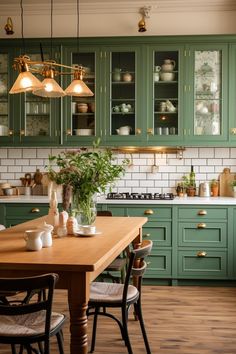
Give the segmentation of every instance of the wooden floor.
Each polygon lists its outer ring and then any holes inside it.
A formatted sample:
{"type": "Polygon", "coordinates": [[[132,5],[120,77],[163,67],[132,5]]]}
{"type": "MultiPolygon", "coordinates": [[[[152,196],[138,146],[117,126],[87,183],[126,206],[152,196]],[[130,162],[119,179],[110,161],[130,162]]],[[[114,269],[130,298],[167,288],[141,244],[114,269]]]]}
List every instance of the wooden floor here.
{"type": "MultiPolygon", "coordinates": [[[[152,353],[167,354],[232,354],[236,353],[236,288],[204,287],[181,287],[147,286],[143,288],[143,312],[149,339],[152,350],[152,353]]],[[[98,325],[98,334],[95,353],[100,354],[118,354],[127,353],[126,349],[120,337],[120,334],[116,324],[111,319],[100,318],[98,325]]],[[[130,335],[134,354],[144,354],[145,351],[138,322],[135,322],[130,315],[129,326],[130,335]]],[[[56,290],[54,301],[54,310],[67,313],[67,300],[66,293],[61,290],[56,290]]],[[[65,354],[69,354],[69,338],[68,321],[64,329],[65,345],[65,354]]],[[[59,354],[54,339],[52,339],[51,354],[59,354]]],[[[0,345],[0,354],[6,354],[10,353],[8,347],[0,345]]],[[[91,320],[89,320],[89,326],[91,330],[91,320]]]]}

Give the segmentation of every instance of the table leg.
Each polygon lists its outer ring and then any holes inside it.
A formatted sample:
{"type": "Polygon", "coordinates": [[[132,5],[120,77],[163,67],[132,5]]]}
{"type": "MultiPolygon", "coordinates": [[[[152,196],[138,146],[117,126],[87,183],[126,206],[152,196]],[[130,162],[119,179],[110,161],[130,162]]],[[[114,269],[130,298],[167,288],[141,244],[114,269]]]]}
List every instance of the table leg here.
{"type": "Polygon", "coordinates": [[[89,296],[89,274],[85,273],[73,273],[67,276],[70,277],[68,292],[68,300],[70,315],[70,329],[71,335],[70,350],[70,354],[88,354],[88,347],[87,324],[87,317],[86,313],[89,296]]]}

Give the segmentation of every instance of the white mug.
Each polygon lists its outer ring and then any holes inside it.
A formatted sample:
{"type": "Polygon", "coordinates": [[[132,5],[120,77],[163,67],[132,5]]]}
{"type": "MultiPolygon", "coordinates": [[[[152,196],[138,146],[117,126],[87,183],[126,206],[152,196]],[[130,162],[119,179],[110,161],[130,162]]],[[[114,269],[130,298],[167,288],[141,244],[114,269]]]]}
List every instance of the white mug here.
{"type": "Polygon", "coordinates": [[[90,234],[95,234],[96,230],[96,227],[92,225],[88,225],[90,226],[81,226],[81,231],[85,234],[89,235],[90,234]]]}
{"type": "Polygon", "coordinates": [[[26,242],[26,248],[27,250],[38,251],[42,249],[42,244],[41,235],[43,232],[42,230],[34,229],[32,230],[27,230],[26,229],[24,238],[26,242]]]}

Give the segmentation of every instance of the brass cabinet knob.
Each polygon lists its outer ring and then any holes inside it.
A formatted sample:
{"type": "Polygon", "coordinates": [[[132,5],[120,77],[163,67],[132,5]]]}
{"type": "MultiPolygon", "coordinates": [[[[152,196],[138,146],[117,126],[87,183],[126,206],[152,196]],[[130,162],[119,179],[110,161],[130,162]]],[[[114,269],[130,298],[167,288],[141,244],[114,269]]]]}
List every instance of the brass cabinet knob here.
{"type": "Polygon", "coordinates": [[[72,136],[72,132],[71,129],[67,129],[66,135],[68,136],[72,136]]]}
{"type": "Polygon", "coordinates": [[[139,128],[136,129],[136,134],[139,135],[142,133],[141,129],[139,128]]]}
{"type": "Polygon", "coordinates": [[[231,127],[230,132],[232,135],[236,135],[236,128],[232,128],[231,127]]]}
{"type": "Polygon", "coordinates": [[[197,257],[206,257],[207,256],[207,252],[203,251],[199,251],[197,254],[197,257]]]}
{"type": "Polygon", "coordinates": [[[152,135],[154,135],[153,130],[152,128],[148,128],[147,130],[147,134],[152,135]]]}
{"type": "Polygon", "coordinates": [[[9,129],[8,134],[9,136],[13,136],[14,135],[14,131],[9,129]]]}
{"type": "Polygon", "coordinates": [[[200,229],[206,228],[206,224],[204,223],[199,223],[198,225],[197,223],[197,228],[200,229]]]}
{"type": "Polygon", "coordinates": [[[25,130],[20,130],[20,136],[25,136],[25,130]]]}
{"type": "Polygon", "coordinates": [[[39,213],[40,211],[40,209],[38,208],[32,208],[31,213],[39,213]]]}
{"type": "Polygon", "coordinates": [[[143,234],[143,237],[150,237],[150,233],[145,233],[147,234],[143,234]]]}
{"type": "Polygon", "coordinates": [[[151,209],[148,209],[144,211],[144,214],[147,215],[153,215],[154,213],[155,212],[151,209]]]}
{"type": "Polygon", "coordinates": [[[207,211],[205,210],[199,210],[198,215],[202,216],[207,215],[207,211]]]}

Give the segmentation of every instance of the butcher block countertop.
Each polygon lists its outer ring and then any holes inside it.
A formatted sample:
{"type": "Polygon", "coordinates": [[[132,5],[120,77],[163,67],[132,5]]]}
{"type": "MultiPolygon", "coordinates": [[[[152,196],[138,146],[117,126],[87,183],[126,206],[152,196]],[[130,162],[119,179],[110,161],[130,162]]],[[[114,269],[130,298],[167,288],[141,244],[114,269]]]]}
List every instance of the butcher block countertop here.
{"type": "MultiPolygon", "coordinates": [[[[100,196],[97,200],[98,204],[108,204],[137,205],[180,205],[236,205],[236,198],[230,197],[177,197],[172,200],[126,200],[118,199],[112,200],[108,199],[104,196],[100,196]]],[[[27,196],[21,195],[19,196],[12,196],[8,197],[4,196],[0,196],[0,203],[39,203],[37,204],[44,203],[49,203],[49,199],[48,196],[27,196]]]]}

